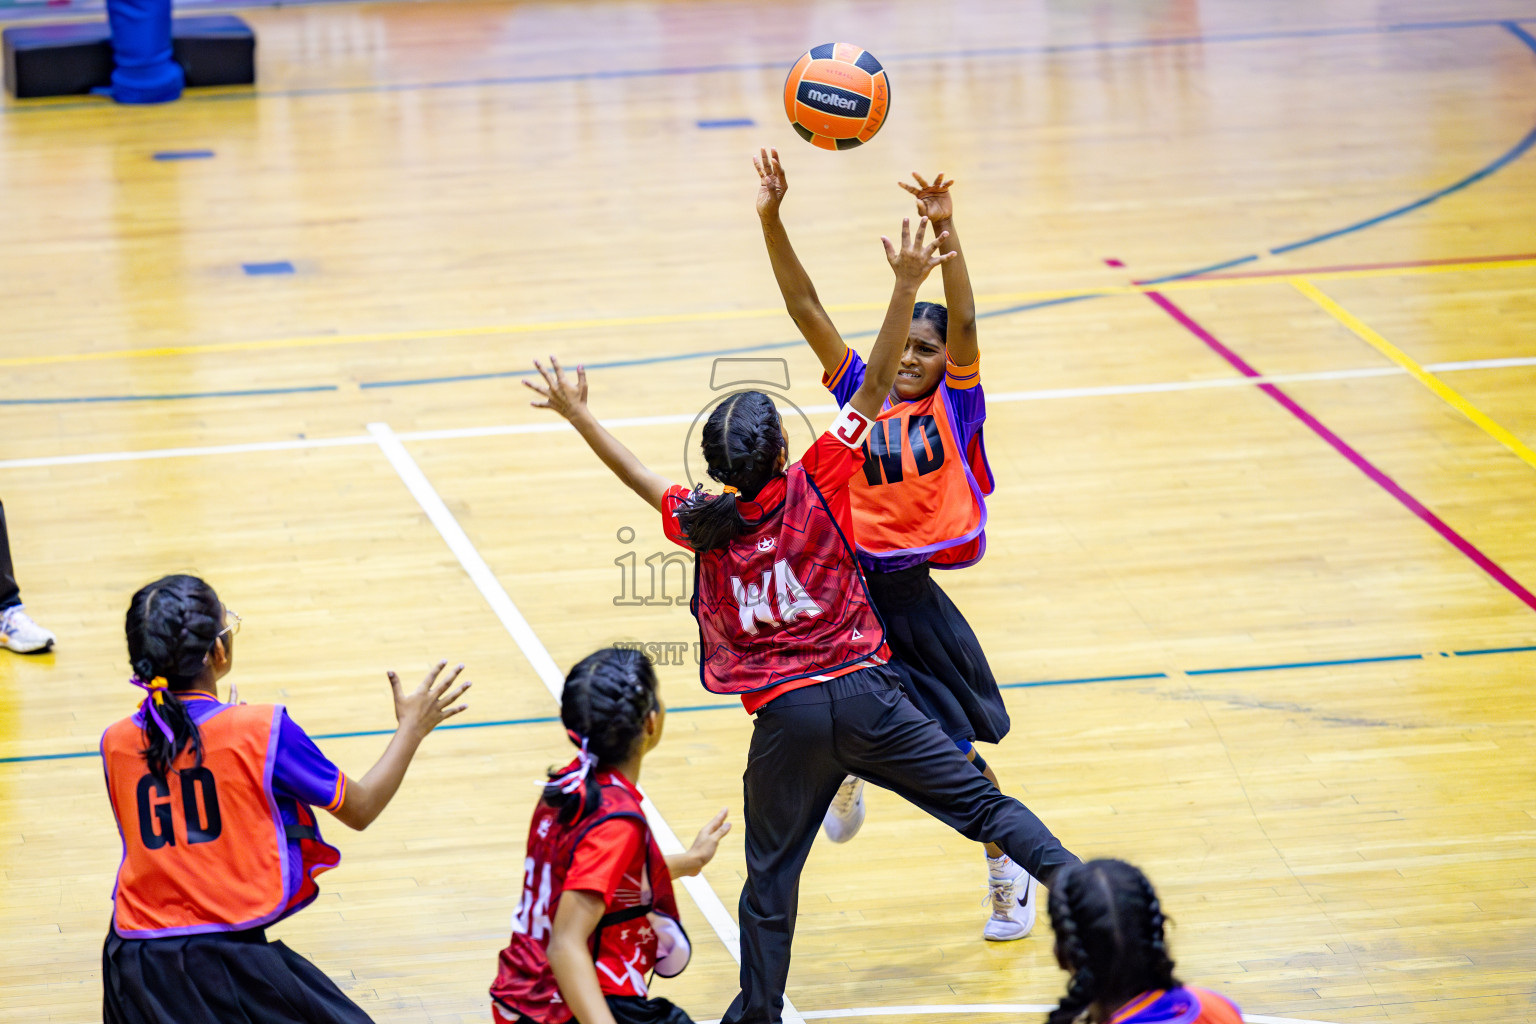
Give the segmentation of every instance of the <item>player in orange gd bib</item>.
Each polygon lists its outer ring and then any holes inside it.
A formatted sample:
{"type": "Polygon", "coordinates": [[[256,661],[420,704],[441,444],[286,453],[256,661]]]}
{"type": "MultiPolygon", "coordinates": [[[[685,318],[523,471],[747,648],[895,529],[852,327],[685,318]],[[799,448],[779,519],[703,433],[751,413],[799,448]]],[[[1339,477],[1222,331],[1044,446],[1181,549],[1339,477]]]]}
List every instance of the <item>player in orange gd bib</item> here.
{"type": "Polygon", "coordinates": [[[725,1015],[724,1024],[772,1024],[780,1020],[797,908],[799,876],[821,822],[845,775],[855,774],[889,788],[973,840],[993,840],[1046,884],[1061,866],[1078,862],[1031,811],[997,790],[938,728],[906,699],[890,666],[882,623],[870,602],[850,540],[853,530],[848,484],[864,462],[861,447],[892,384],[920,282],[948,258],[923,245],[925,219],[913,239],[904,221],[900,250],[883,239],[896,282],[864,383],[800,461],[789,465],[780,416],[767,395],[752,390],[729,396],[712,411],[701,433],[708,474],[726,487],[723,496],[677,486],[650,470],[600,425],[587,408],[584,371],[573,385],[555,363],[536,402],[565,416],[610,469],[662,515],[667,537],[697,553],[694,612],[701,633],[701,681],[710,692],[739,695],[755,720],[744,778],[745,847],[748,875],[740,900],[741,991],[725,1015]]]}
{"type": "Polygon", "coordinates": [[[1073,866],[1059,873],[1051,889],[1048,906],[1056,937],[1055,954],[1058,964],[1072,975],[1067,993],[1047,1018],[1047,1024],[1204,1024],[1243,1024],[1240,1010],[1219,993],[1183,985],[1173,974],[1174,964],[1167,952],[1164,935],[1165,919],[1155,890],[1142,871],[1123,861],[1106,859],[1073,866]]]}
{"type": "Polygon", "coordinates": [[[665,714],[652,664],[639,651],[609,648],[587,656],[568,673],[562,693],[561,720],[580,752],[573,763],[553,772],[532,818],[526,848],[523,892],[491,991],[494,1022],[533,1024],[693,1024],[689,1015],[666,999],[648,998],[647,975],[674,977],[686,967],[692,949],[681,926],[671,878],[698,874],[714,856],[720,839],[730,830],[724,809],[707,824],[687,853],[663,856],[646,823],[637,786],[642,760],[661,739],[665,714]]]}
{"type": "MultiPolygon", "coordinates": [[[[1010,717],[974,629],[933,579],[929,569],[958,569],[977,563],[985,552],[986,497],[994,487],[983,444],[985,401],[980,382],[975,306],[968,273],[954,226],[950,182],[937,175],[931,184],[916,174],[917,186],[902,184],[944,238],[943,251],[953,254],[942,270],[947,305],[916,303],[896,376],[865,447],[864,471],[854,476],[850,489],[859,559],[875,607],[884,622],[904,691],[916,707],[934,720],[995,786],[1000,784],[974,743],[998,743],[1010,732],[1010,717]]],[[[840,337],[794,251],[779,213],[788,185],[777,151],[762,150],[753,163],[761,181],[756,203],[771,264],[790,315],[825,369],[823,384],[843,403],[867,380],[868,366],[840,337]]],[[[994,942],[1021,939],[1030,933],[1035,920],[1038,888],[1033,877],[993,842],[985,845],[991,909],[983,937],[994,942]]],[[[823,824],[834,843],[850,840],[864,822],[863,780],[851,775],[844,780],[823,824]]]]}
{"type": "Polygon", "coordinates": [[[351,829],[367,828],[394,796],[420,742],[435,726],[465,709],[453,703],[471,684],[453,685],[463,666],[441,679],[441,662],[413,692],[404,692],[394,673],[389,673],[399,727],[379,762],[360,780],[348,780],[288,716],[284,706],[220,702],[216,684],[230,671],[240,618],[199,578],[177,574],[150,584],[134,595],[125,621],[133,684],[149,693],[135,714],[108,727],[100,741],[106,785],[123,844],[112,922],[102,954],[105,1024],[327,1024],[364,1024],[370,1020],[324,973],[280,942],[267,943],[263,929],[310,904],[319,892],[314,876],[339,864],[340,852],[322,841],[312,806],[322,806],[351,829]]]}

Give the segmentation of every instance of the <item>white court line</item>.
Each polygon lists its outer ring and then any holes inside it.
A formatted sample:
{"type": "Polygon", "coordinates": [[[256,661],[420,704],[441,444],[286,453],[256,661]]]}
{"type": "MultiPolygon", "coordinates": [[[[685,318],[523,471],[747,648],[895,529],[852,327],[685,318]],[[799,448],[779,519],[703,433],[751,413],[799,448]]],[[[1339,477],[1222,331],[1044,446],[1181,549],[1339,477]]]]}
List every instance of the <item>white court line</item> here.
{"type": "MultiPolygon", "coordinates": [[[[558,705],[565,677],[478,551],[400,440],[403,435],[396,435],[385,422],[368,424],[370,439],[376,443],[503,624],[558,705]]],[[[739,929],[720,900],[701,874],[680,879],[699,910],[736,961],[740,962],[739,929]]],[[[685,848],[647,794],[641,804],[661,850],[665,853],[684,853],[685,848]]],[[[786,995],[782,1015],[789,1024],[802,1024],[803,1018],[786,995]]]]}
{"type": "MultiPolygon", "coordinates": [[[[1275,384],[1355,379],[1407,375],[1407,371],[1397,366],[1374,367],[1245,377],[1238,376],[1167,382],[1002,392],[986,396],[989,404],[1181,392],[1275,384]]],[[[186,457],[351,446],[373,444],[376,438],[366,435],[194,447],[185,447],[36,457],[0,460],[0,470],[186,457]]],[[[557,432],[571,429],[565,421],[553,419],[545,422],[404,432],[394,435],[405,441],[451,440],[557,432]]],[[[1495,359],[1427,364],[1423,367],[1432,373],[1536,366],[1536,357],[1511,357],[1495,359]]],[[[695,420],[697,413],[687,413],[606,419],[601,422],[609,428],[686,424],[695,420]]],[[[835,412],[839,406],[829,404],[800,407],[807,414],[835,412]]]]}
{"type": "MultiPolygon", "coordinates": [[[[802,1015],[805,1020],[835,1019],[892,1016],[922,1016],[944,1014],[970,1015],[975,1014],[1012,1015],[1026,1013],[1048,1013],[1056,1008],[1056,1004],[936,1004],[806,1011],[802,1015]]],[[[1250,1024],[1333,1024],[1331,1022],[1245,1013],[1242,1018],[1250,1024]]],[[[719,1020],[697,1021],[696,1024],[722,1024],[719,1020]]]]}

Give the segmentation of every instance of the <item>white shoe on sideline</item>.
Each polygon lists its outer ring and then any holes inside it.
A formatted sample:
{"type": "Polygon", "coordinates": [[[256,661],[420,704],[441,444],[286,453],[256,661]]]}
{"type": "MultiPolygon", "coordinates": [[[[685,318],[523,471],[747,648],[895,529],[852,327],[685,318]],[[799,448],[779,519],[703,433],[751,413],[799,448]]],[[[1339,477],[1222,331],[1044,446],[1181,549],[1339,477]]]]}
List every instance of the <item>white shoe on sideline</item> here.
{"type": "Polygon", "coordinates": [[[1036,920],[1038,883],[1026,870],[1006,856],[999,858],[987,857],[988,869],[989,901],[993,910],[984,930],[984,939],[991,941],[1010,941],[1023,938],[1031,932],[1036,920]]]}
{"type": "Polygon", "coordinates": [[[863,792],[865,781],[849,774],[840,786],[824,818],[823,827],[827,837],[832,843],[845,843],[855,836],[863,824],[866,814],[863,792]]]}
{"type": "Polygon", "coordinates": [[[0,647],[19,653],[33,653],[46,650],[56,642],[56,636],[33,621],[20,604],[0,612],[0,647]]]}

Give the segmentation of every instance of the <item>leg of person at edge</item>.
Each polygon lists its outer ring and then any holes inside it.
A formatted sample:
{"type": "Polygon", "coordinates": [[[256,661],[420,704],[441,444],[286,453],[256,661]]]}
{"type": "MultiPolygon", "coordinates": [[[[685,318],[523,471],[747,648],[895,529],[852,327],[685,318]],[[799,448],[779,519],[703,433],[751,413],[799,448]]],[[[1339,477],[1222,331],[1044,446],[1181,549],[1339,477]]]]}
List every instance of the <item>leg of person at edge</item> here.
{"type": "MultiPolygon", "coordinates": [[[[997,776],[975,748],[976,741],[1000,743],[1010,728],[1006,707],[976,635],[958,609],[931,578],[930,567],[959,568],[978,562],[985,548],[985,496],[994,488],[983,445],[985,402],[981,386],[974,298],[953,217],[952,180],[913,174],[916,184],[900,183],[944,240],[942,251],[955,254],[942,268],[946,305],[917,302],[893,387],[883,403],[862,474],[855,474],[850,487],[859,558],[894,655],[892,663],[912,704],[934,721],[991,783],[999,785],[997,776]]],[[[845,343],[820,302],[810,277],[794,252],[779,212],[788,184],[777,151],[762,150],[753,163],[761,180],[756,203],[773,271],[791,317],[825,368],[823,384],[844,403],[864,382],[867,366],[845,343]]],[[[995,843],[985,844],[990,913],[982,935],[993,942],[1020,939],[1030,934],[1036,917],[1037,881],[995,843]]],[[[863,779],[849,775],[840,786],[823,824],[830,841],[852,840],[864,821],[863,779]]]]}
{"type": "Polygon", "coordinates": [[[924,248],[925,217],[917,225],[915,242],[904,222],[900,246],[883,239],[896,284],[862,384],[798,462],[789,464],[781,417],[769,396],[753,390],[727,396],[709,415],[700,434],[709,477],[725,486],[723,495],[677,486],[648,468],[604,428],[588,407],[584,369],[571,381],[554,359],[550,370],[535,362],[543,384],[526,383],[544,399],[533,404],[564,416],[614,474],[660,514],[667,539],[696,553],[697,591],[692,609],[700,628],[702,684],[712,693],[738,695],[755,722],[744,775],[746,880],[740,900],[741,990],[722,1020],[727,1024],[774,1024],[781,1019],[797,909],[799,876],[828,808],[847,774],[883,785],[974,841],[992,841],[1047,887],[1065,866],[1079,863],[1038,817],[1016,799],[1003,795],[903,692],[850,539],[855,532],[848,485],[865,464],[863,444],[895,379],[920,283],[955,254],[936,252],[946,235],[924,248]]]}
{"type": "Polygon", "coordinates": [[[19,653],[34,653],[46,651],[56,643],[55,635],[34,622],[27,613],[22,602],[12,560],[5,520],[3,503],[0,503],[0,647],[19,653]]]}

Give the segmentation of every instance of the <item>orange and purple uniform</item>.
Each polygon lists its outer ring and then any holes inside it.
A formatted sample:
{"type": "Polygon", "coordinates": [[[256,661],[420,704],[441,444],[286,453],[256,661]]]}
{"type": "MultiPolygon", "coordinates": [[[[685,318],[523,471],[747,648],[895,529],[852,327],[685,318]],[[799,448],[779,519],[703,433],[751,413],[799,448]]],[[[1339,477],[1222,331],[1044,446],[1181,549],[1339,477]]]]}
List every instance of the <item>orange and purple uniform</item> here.
{"type": "Polygon", "coordinates": [[[108,794],[124,845],[114,893],[113,930],[124,939],[146,939],[256,929],[280,920],[312,902],[318,893],[315,876],[339,864],[340,853],[320,838],[312,804],[334,811],[345,800],[346,779],[278,705],[227,705],[208,693],[195,692],[165,697],[182,700],[198,725],[204,752],[200,767],[189,751],[182,751],[163,781],[149,773],[143,754],[143,709],[111,726],[103,734],[100,746],[108,794]]]}
{"type": "MultiPolygon", "coordinates": [[[[888,398],[866,443],[863,471],[852,479],[851,495],[860,560],[866,569],[890,573],[927,562],[938,568],[959,568],[976,563],[985,551],[986,498],[995,483],[986,458],[982,431],[986,405],[980,384],[979,359],[966,367],[947,362],[944,379],[932,392],[914,401],[892,404],[888,398]]],[[[822,380],[839,402],[847,403],[865,379],[865,362],[849,347],[838,367],[822,380]]]]}
{"type": "Polygon", "coordinates": [[[1110,1024],[1243,1024],[1241,1013],[1236,1005],[1218,993],[1188,986],[1167,990],[1154,990],[1143,993],[1120,1008],[1110,1018],[1110,1024]]]}

